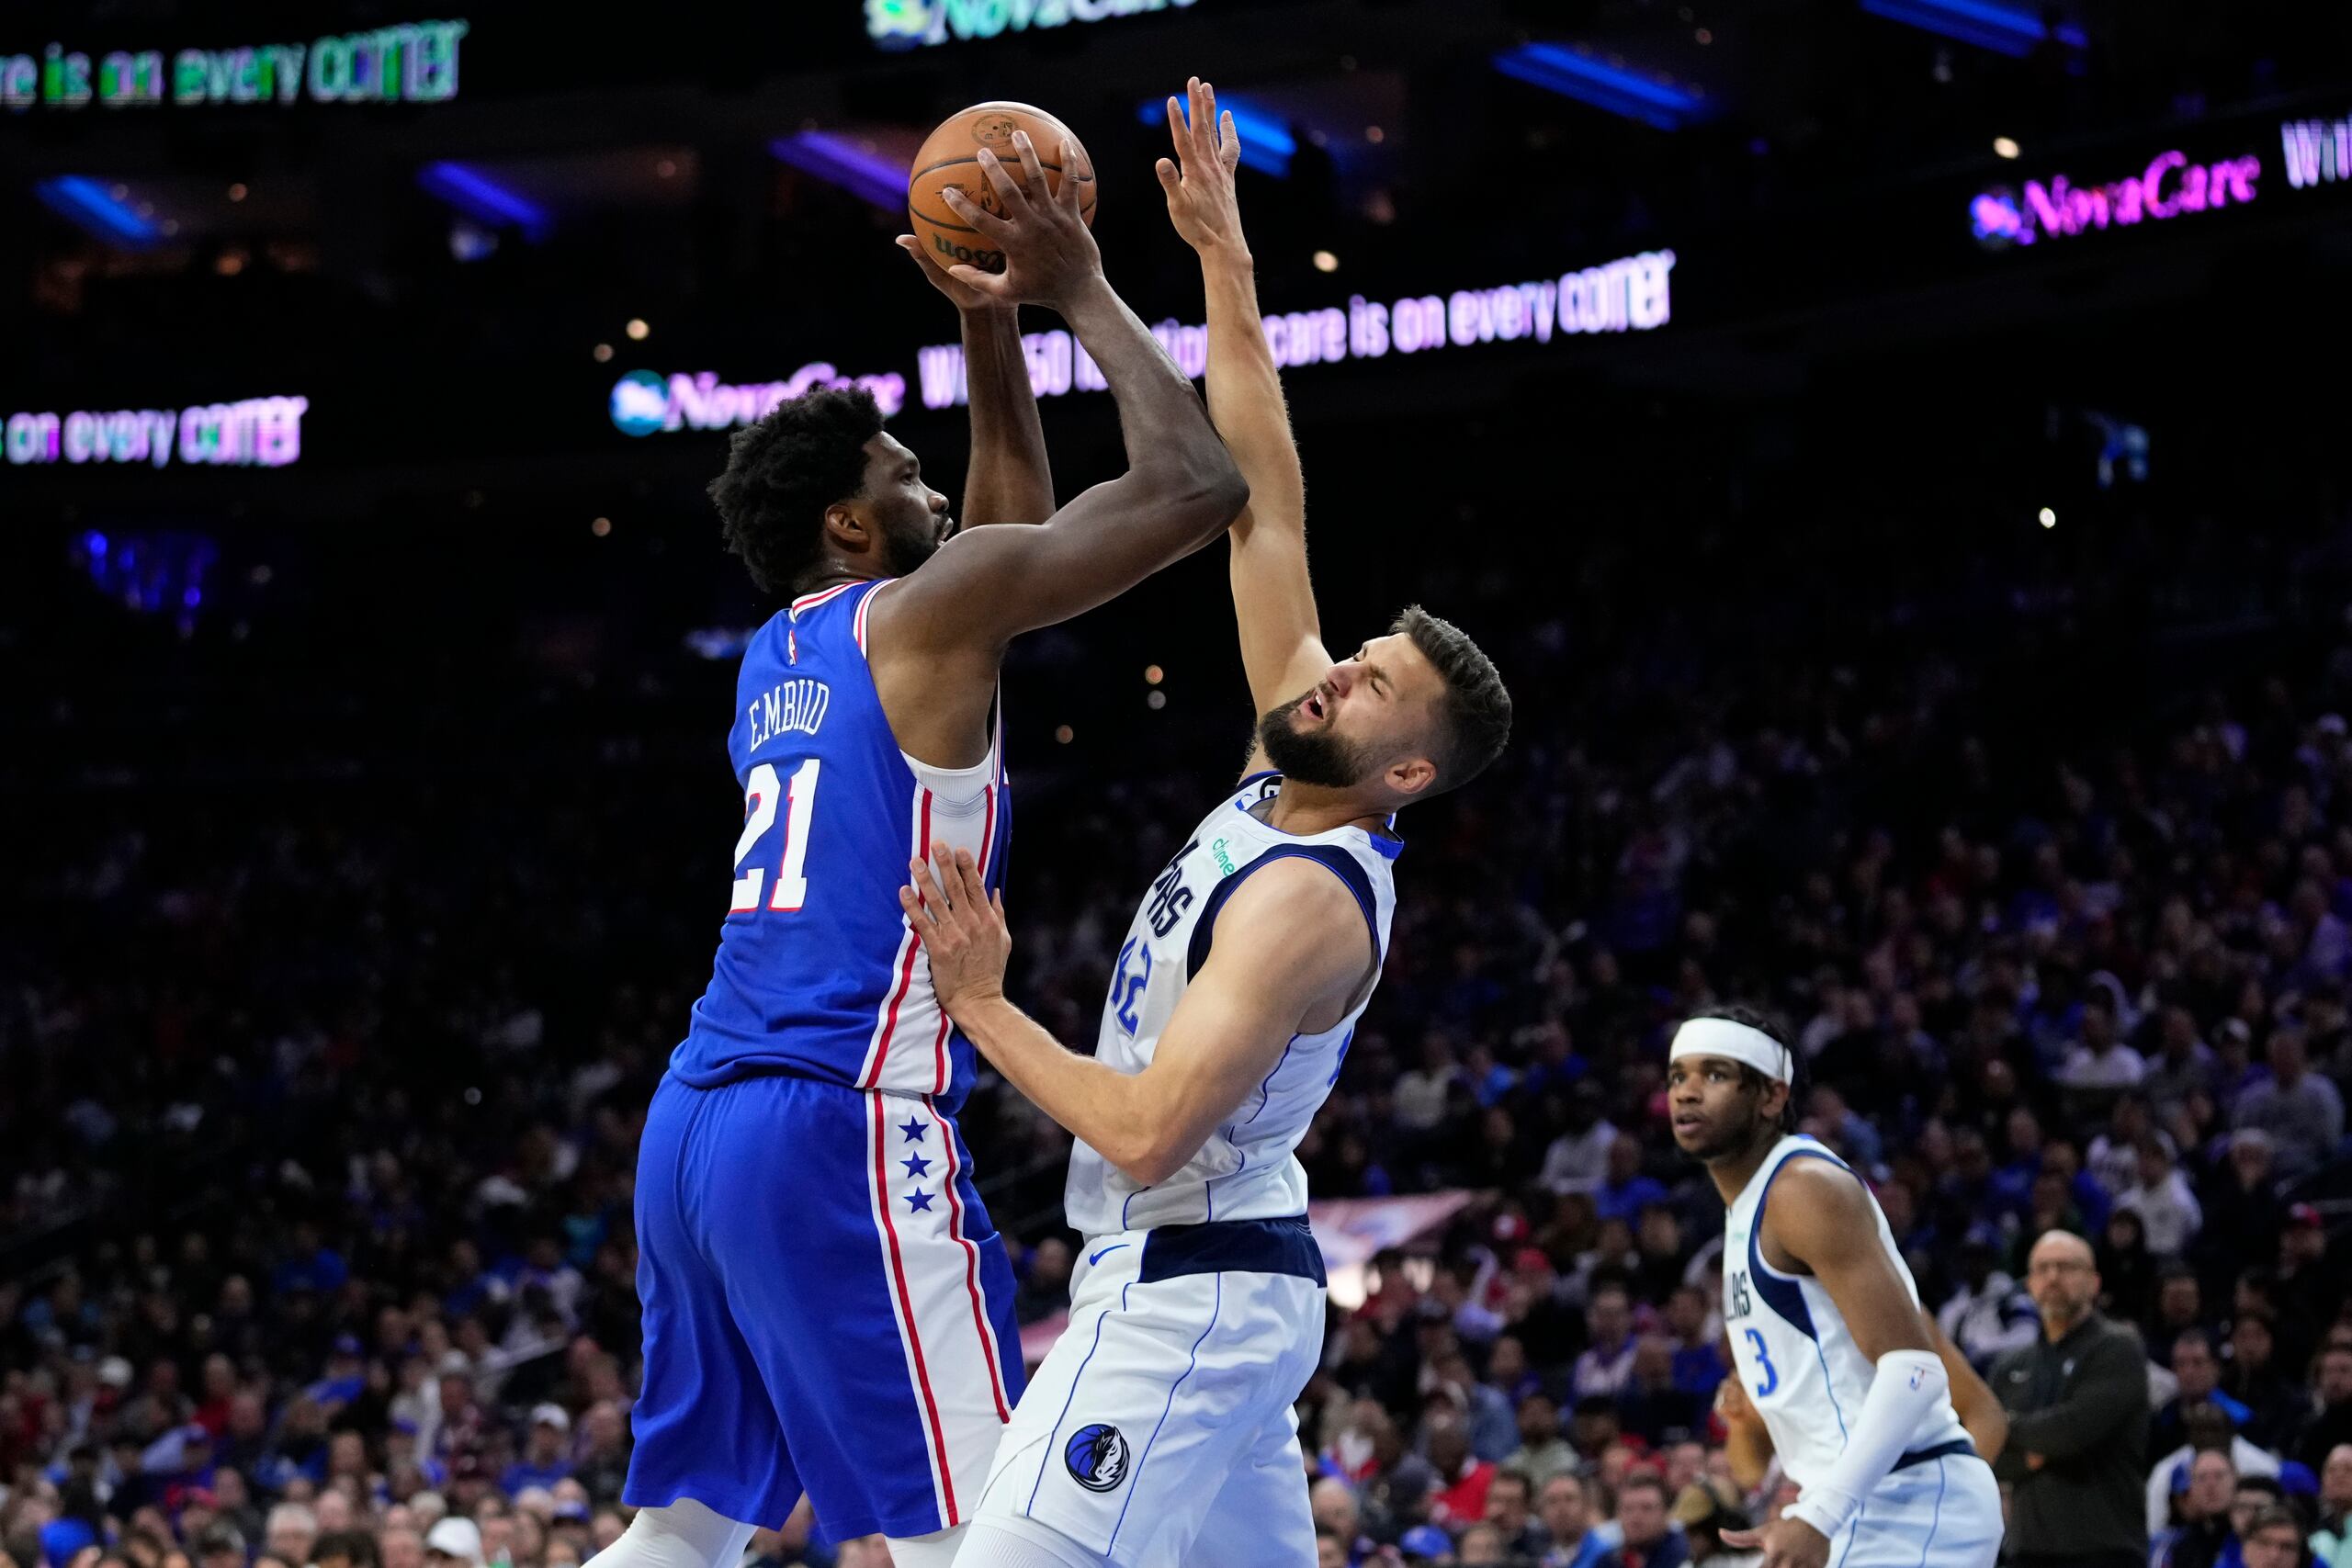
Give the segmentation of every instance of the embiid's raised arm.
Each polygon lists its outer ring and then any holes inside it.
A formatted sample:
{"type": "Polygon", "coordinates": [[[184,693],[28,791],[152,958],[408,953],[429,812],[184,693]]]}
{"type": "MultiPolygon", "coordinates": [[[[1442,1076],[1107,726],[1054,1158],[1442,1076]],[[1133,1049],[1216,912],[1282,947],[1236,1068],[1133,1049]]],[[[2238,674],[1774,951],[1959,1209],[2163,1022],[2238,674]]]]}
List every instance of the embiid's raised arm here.
{"type": "MultiPolygon", "coordinates": [[[[978,162],[1005,216],[1000,218],[957,191],[946,197],[956,214],[1004,253],[1005,270],[990,274],[959,263],[945,275],[978,298],[1005,306],[1035,301],[1056,309],[1102,370],[1118,405],[1129,468],[1122,477],[1089,490],[1035,528],[982,528],[951,538],[923,568],[875,596],[872,611],[875,680],[900,744],[913,755],[951,767],[979,756],[1001,655],[1012,637],[1099,605],[1223,532],[1247,500],[1246,485],[1186,378],[1106,282],[1093,237],[1080,217],[1076,178],[1049,192],[1038,154],[1023,130],[1012,140],[1018,162],[1008,164],[983,149],[978,162]]],[[[1082,152],[1069,142],[1058,152],[1062,166],[1085,169],[1082,152]]]]}
{"type": "MultiPolygon", "coordinates": [[[[1201,257],[1206,299],[1209,342],[1206,378],[1208,412],[1250,489],[1250,502],[1231,527],[1231,578],[1243,655],[1256,717],[1316,686],[1334,662],[1322,642],[1306,557],[1303,477],[1275,362],[1265,337],[1255,290],[1254,264],[1239,220],[1234,175],[1240,150],[1232,118],[1217,112],[1213,86],[1194,77],[1188,82],[1189,106],[1167,100],[1175,156],[1156,165],[1173,225],[1201,257]]],[[[1259,753],[1250,761],[1250,772],[1267,765],[1259,753]]]]}

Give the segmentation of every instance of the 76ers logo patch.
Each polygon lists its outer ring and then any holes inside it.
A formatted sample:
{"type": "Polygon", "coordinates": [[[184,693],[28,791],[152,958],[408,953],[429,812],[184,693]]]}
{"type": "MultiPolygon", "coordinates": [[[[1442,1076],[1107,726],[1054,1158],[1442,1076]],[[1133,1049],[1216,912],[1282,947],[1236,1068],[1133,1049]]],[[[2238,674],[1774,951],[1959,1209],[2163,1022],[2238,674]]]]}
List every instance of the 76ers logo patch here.
{"type": "Polygon", "coordinates": [[[1066,1465],[1073,1478],[1082,1486],[1095,1493],[1108,1493],[1123,1482],[1129,1467],[1129,1448],[1117,1427],[1098,1422],[1082,1427],[1067,1442],[1064,1451],[1066,1465]]]}

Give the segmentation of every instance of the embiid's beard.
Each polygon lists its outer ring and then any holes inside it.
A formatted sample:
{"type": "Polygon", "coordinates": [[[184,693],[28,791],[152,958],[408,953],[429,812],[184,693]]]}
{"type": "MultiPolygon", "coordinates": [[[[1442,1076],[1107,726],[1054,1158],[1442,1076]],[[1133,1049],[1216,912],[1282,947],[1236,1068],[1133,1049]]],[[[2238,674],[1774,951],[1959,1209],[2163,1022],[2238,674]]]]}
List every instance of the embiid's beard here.
{"type": "Polygon", "coordinates": [[[1343,740],[1325,729],[1302,732],[1292,722],[1312,692],[1266,714],[1261,719],[1258,737],[1273,766],[1287,778],[1306,784],[1338,789],[1351,788],[1377,770],[1377,761],[1368,750],[1343,740]]]}

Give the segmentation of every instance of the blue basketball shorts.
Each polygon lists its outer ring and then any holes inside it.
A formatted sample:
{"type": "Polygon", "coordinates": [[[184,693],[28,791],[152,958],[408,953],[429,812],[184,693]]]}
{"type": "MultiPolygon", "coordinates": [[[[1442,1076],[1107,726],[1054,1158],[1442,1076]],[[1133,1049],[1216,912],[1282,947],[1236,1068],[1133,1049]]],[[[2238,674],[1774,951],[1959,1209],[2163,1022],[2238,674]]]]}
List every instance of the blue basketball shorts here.
{"type": "Polygon", "coordinates": [[[969,1156],[952,1121],[927,1099],[878,1093],[790,1076],[761,1076],[703,1090],[665,1076],[648,1111],[634,1196],[645,1363],[624,1501],[645,1507],[689,1497],[738,1522],[779,1526],[806,1491],[822,1540],[930,1534],[970,1518],[1023,1382],[1010,1262],[969,1177],[969,1156]]]}

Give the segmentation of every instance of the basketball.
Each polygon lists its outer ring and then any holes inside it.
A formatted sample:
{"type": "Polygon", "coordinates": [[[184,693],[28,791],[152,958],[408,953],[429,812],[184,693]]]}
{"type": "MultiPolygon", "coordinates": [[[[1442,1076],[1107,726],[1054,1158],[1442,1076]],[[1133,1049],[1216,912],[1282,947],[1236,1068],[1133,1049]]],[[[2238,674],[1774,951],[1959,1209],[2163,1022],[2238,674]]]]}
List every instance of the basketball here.
{"type": "MultiPolygon", "coordinates": [[[[1050,188],[1058,194],[1062,176],[1060,146],[1065,139],[1080,146],[1073,132],[1059,119],[1028,104],[995,101],[974,105],[948,118],[929,135],[914,160],[909,179],[908,211],[913,232],[927,253],[944,267],[964,263],[992,272],[1002,271],[1005,257],[986,237],[960,220],[941,193],[953,185],[990,213],[1002,215],[1002,200],[983,172],[977,154],[984,146],[996,154],[1018,181],[1021,161],[1012,139],[1016,130],[1027,131],[1050,188]]],[[[1091,172],[1080,175],[1080,217],[1091,225],[1097,199],[1091,172]]]]}

